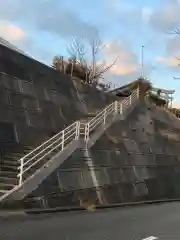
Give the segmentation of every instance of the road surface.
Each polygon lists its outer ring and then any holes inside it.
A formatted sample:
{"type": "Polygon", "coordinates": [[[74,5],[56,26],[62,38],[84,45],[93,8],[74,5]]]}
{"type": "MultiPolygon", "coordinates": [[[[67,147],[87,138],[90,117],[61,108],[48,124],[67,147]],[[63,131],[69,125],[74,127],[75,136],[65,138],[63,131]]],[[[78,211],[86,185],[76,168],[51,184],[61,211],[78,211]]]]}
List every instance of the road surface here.
{"type": "Polygon", "coordinates": [[[66,240],[133,240],[140,240],[144,239],[153,240],[180,240],[180,203],[176,202],[177,203],[169,203],[158,205],[148,205],[141,207],[120,208],[114,209],[103,210],[89,213],[87,212],[60,213],[50,214],[43,216],[35,216],[28,218],[25,220],[0,220],[0,240],[66,240]]]}

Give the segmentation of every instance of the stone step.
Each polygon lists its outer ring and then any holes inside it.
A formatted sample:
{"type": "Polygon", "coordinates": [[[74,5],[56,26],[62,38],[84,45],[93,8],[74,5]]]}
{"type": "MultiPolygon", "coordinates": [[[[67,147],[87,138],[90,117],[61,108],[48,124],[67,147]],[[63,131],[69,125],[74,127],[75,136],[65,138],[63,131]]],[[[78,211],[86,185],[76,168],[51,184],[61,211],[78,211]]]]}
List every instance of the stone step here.
{"type": "Polygon", "coordinates": [[[24,144],[23,149],[30,149],[28,150],[34,149],[34,146],[25,145],[24,144]]]}
{"type": "Polygon", "coordinates": [[[3,159],[2,164],[3,165],[9,165],[16,166],[20,166],[20,162],[15,160],[9,159],[3,159]]]}
{"type": "Polygon", "coordinates": [[[29,147],[27,146],[22,149],[26,150],[31,151],[37,147],[29,147]]]}
{"type": "Polygon", "coordinates": [[[18,161],[16,162],[15,160],[13,165],[13,161],[3,161],[0,166],[1,171],[3,169],[1,168],[7,167],[11,167],[9,168],[15,169],[21,165],[19,163],[18,165],[18,161]]]}
{"type": "Polygon", "coordinates": [[[96,117],[98,113],[99,112],[91,112],[90,114],[90,112],[84,115],[86,116],[83,117],[91,118],[96,117]]]}
{"type": "Polygon", "coordinates": [[[2,159],[4,159],[10,160],[17,161],[23,156],[19,157],[15,156],[8,155],[10,156],[6,156],[2,159]]]}
{"type": "Polygon", "coordinates": [[[17,185],[12,184],[2,183],[0,183],[0,190],[5,190],[6,191],[10,190],[16,186],[17,185]]]}
{"type": "Polygon", "coordinates": [[[24,153],[11,153],[9,156],[20,158],[22,158],[24,155],[24,153]]]}
{"type": "Polygon", "coordinates": [[[5,177],[16,178],[17,177],[17,173],[13,171],[8,171],[0,170],[0,177],[5,177]]]}
{"type": "Polygon", "coordinates": [[[18,160],[27,155],[27,154],[31,152],[32,151],[27,151],[29,150],[25,151],[21,153],[13,153],[9,155],[4,157],[5,159],[9,159],[18,160]]]}
{"type": "Polygon", "coordinates": [[[12,184],[13,185],[18,185],[19,180],[17,179],[19,178],[13,178],[8,176],[6,177],[1,177],[0,175],[0,183],[12,184]]]}
{"type": "Polygon", "coordinates": [[[30,150],[24,150],[23,152],[24,156],[33,151],[34,149],[30,150]]]}
{"type": "Polygon", "coordinates": [[[1,166],[1,170],[4,171],[9,171],[16,172],[16,174],[19,170],[18,171],[18,166],[8,165],[2,164],[1,166]]]}
{"type": "MultiPolygon", "coordinates": [[[[87,151],[85,148],[79,148],[79,152],[83,153],[87,151]]],[[[84,156],[83,154],[82,157],[84,156]]]]}

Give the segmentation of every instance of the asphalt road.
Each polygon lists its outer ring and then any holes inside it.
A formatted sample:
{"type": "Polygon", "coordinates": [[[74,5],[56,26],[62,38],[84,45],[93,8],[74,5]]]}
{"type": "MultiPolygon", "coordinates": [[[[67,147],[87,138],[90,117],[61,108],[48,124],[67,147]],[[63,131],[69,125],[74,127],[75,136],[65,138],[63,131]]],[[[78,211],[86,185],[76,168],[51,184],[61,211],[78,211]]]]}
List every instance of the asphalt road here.
{"type": "Polygon", "coordinates": [[[180,240],[180,203],[170,203],[158,205],[148,205],[141,207],[121,208],[97,211],[89,213],[87,212],[59,213],[42,216],[35,216],[27,219],[15,220],[0,220],[0,240],[66,240],[110,240],[140,240],[144,239],[153,240],[157,239],[160,240],[180,240]]]}

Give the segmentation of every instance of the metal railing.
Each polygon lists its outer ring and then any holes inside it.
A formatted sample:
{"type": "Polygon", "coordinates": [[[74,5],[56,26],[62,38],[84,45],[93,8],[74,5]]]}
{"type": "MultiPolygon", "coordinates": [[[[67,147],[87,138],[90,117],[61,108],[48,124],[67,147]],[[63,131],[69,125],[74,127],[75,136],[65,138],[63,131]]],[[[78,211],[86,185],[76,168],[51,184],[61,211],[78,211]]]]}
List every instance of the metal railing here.
{"type": "Polygon", "coordinates": [[[19,180],[19,185],[21,186],[25,180],[33,174],[37,169],[41,167],[59,152],[62,152],[72,141],[77,140],[82,136],[85,142],[89,140],[91,133],[101,125],[105,125],[117,114],[123,114],[128,108],[134,104],[139,97],[139,87],[128,97],[120,102],[116,101],[109,105],[88,122],[78,121],[74,122],[74,123],[45,142],[23,157],[19,160],[20,166],[18,169],[19,171],[17,176],[19,180]]]}
{"type": "Polygon", "coordinates": [[[116,101],[109,105],[105,108],[98,114],[88,122],[85,125],[84,140],[87,142],[89,140],[90,136],[94,129],[95,129],[102,124],[105,125],[111,120],[114,115],[119,114],[123,115],[123,113],[133,105],[139,97],[139,88],[137,88],[130,96],[121,101],[116,101]]]}
{"type": "Polygon", "coordinates": [[[19,170],[19,174],[17,176],[19,179],[19,185],[22,185],[23,181],[27,178],[28,174],[32,168],[38,165],[40,167],[52,157],[52,155],[58,152],[63,151],[65,147],[66,147],[74,140],[80,139],[79,138],[79,136],[80,122],[77,121],[60,132],[45,142],[23,157],[19,160],[20,164],[19,170]]]}
{"type": "Polygon", "coordinates": [[[122,105],[121,109],[122,107],[122,112],[123,110],[122,115],[123,113],[124,111],[130,107],[130,106],[134,104],[139,97],[139,88],[137,88],[130,96],[126,98],[122,101],[123,102],[118,103],[122,105]]]}

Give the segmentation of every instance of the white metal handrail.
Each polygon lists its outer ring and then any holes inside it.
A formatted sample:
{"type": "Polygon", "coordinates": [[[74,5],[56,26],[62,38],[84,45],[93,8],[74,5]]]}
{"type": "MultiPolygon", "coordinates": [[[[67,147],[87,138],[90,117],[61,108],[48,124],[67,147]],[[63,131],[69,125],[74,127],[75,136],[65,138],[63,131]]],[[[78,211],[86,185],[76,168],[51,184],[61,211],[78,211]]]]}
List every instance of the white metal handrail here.
{"type": "MultiPolygon", "coordinates": [[[[19,185],[21,185],[25,178],[24,174],[30,170],[30,169],[36,165],[42,160],[49,157],[52,152],[56,150],[61,151],[63,151],[66,146],[74,140],[77,140],[79,137],[79,130],[80,122],[77,121],[66,128],[45,142],[23,157],[19,160],[20,164],[18,176],[19,180],[19,185]]],[[[43,166],[44,162],[42,162],[43,166]]]]}
{"type": "Polygon", "coordinates": [[[122,104],[122,107],[124,113],[124,110],[133,104],[139,97],[139,88],[137,88],[130,96],[126,98],[121,102],[119,103],[122,104]]]}
{"type": "Polygon", "coordinates": [[[87,142],[89,140],[91,132],[97,127],[100,125],[104,124],[105,125],[108,121],[109,118],[112,119],[111,117],[112,117],[116,114],[120,114],[122,115],[125,111],[127,109],[134,104],[139,97],[139,88],[137,88],[130,96],[126,98],[122,101],[116,101],[112,103],[105,108],[98,114],[88,122],[85,125],[84,140],[87,142]]]}
{"type": "Polygon", "coordinates": [[[114,115],[119,114],[124,114],[125,110],[132,106],[139,97],[139,88],[137,88],[130,96],[122,101],[116,101],[112,103],[105,108],[89,121],[85,123],[82,121],[77,121],[72,124],[45,142],[23,157],[19,160],[20,164],[19,171],[17,176],[19,179],[19,185],[22,185],[23,182],[27,177],[26,173],[35,166],[42,167],[51,157],[57,153],[62,151],[74,140],[78,140],[82,134],[84,139],[87,142],[89,139],[90,135],[94,129],[98,128],[99,125],[106,125],[110,119],[110,122],[114,116],[114,115]]]}

